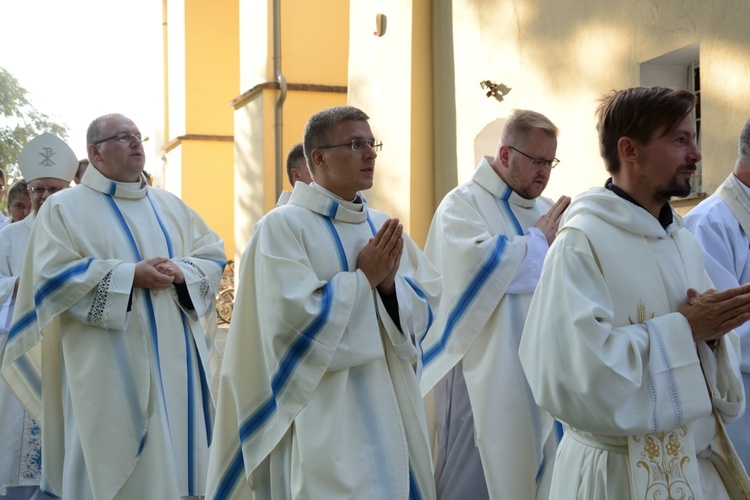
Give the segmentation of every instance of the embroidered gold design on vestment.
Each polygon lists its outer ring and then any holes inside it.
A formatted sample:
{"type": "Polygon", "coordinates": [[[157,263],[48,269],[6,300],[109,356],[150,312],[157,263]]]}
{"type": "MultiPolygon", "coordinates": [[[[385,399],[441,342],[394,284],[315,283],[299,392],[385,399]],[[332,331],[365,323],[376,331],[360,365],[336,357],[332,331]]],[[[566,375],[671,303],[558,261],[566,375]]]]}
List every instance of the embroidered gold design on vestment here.
{"type": "Polygon", "coordinates": [[[630,325],[636,324],[640,324],[644,323],[648,319],[653,319],[656,315],[652,312],[649,318],[645,317],[647,316],[646,312],[646,308],[645,304],[641,301],[639,301],[636,310],[636,320],[635,322],[629,315],[628,318],[630,325]]]}
{"type": "Polygon", "coordinates": [[[648,485],[646,489],[645,499],[682,500],[695,500],[695,495],[685,473],[685,465],[692,459],[685,454],[685,449],[680,442],[680,438],[687,436],[687,427],[683,425],[675,429],[633,438],[635,442],[643,442],[643,447],[640,453],[641,459],[637,463],[637,468],[644,469],[648,476],[648,485]]]}

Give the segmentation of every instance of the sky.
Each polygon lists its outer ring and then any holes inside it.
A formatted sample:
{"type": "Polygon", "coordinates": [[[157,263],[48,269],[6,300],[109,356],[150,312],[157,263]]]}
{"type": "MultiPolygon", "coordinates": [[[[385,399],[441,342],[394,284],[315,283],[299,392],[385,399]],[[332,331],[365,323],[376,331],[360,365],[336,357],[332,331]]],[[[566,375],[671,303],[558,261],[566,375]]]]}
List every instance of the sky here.
{"type": "MultiPolygon", "coordinates": [[[[80,159],[86,156],[85,134],[89,123],[98,116],[114,112],[125,114],[133,120],[144,135],[152,136],[158,119],[161,94],[161,0],[0,0],[0,65],[10,72],[28,92],[27,97],[38,111],[47,114],[68,127],[68,143],[80,159]]],[[[156,145],[152,142],[144,144],[148,153],[157,156],[156,145]]]]}

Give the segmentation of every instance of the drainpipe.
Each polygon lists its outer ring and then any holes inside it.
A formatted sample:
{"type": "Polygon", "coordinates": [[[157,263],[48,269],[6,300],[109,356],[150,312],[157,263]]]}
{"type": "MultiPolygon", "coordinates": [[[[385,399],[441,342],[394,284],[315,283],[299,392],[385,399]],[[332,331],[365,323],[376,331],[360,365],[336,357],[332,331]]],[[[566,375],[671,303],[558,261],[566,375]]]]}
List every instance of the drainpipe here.
{"type": "Polygon", "coordinates": [[[275,170],[276,176],[275,180],[276,184],[276,199],[278,199],[281,193],[283,184],[282,178],[283,166],[282,136],[283,124],[283,106],[287,93],[287,85],[286,80],[281,71],[281,41],[280,0],[274,0],[273,5],[273,32],[274,54],[274,67],[275,77],[279,85],[280,92],[275,109],[275,162],[276,166],[275,170]]]}

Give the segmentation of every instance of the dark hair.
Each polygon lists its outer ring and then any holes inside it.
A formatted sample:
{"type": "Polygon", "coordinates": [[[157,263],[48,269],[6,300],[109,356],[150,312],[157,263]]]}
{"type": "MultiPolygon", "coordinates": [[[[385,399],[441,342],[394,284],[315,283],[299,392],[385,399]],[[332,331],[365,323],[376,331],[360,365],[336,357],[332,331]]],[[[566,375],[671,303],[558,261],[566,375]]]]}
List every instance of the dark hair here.
{"type": "Polygon", "coordinates": [[[314,172],[314,164],[311,157],[311,150],[327,145],[328,139],[328,131],[335,125],[344,121],[368,121],[370,117],[356,107],[348,106],[326,108],[313,115],[308,121],[305,128],[303,141],[304,153],[309,170],[314,172]]]}
{"type": "Polygon", "coordinates": [[[596,112],[599,137],[600,154],[604,160],[607,171],[614,174],[620,170],[618,150],[618,142],[621,137],[629,137],[647,146],[654,137],[654,133],[662,127],[666,128],[665,133],[687,116],[693,109],[698,99],[692,92],[661,87],[636,87],[625,90],[613,91],[602,98],[596,112]]]}
{"type": "Polygon", "coordinates": [[[750,159],[750,119],[745,124],[741,132],[738,143],[738,156],[744,160],[750,159]]]}
{"type": "Polygon", "coordinates": [[[290,149],[287,155],[286,164],[286,169],[288,178],[291,185],[294,186],[294,181],[292,177],[292,169],[297,168],[297,163],[301,160],[306,161],[305,158],[303,144],[301,143],[297,143],[290,149]]]}

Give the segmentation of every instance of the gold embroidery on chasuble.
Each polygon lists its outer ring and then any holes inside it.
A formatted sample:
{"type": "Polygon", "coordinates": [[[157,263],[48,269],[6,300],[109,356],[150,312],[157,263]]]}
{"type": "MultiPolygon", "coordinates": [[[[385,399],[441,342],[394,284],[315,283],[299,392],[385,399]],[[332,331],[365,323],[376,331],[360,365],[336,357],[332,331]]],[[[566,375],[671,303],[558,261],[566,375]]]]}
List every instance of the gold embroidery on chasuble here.
{"type": "Polygon", "coordinates": [[[641,459],[637,463],[637,468],[644,469],[648,476],[648,481],[644,499],[685,500],[695,500],[695,495],[689,483],[684,470],[686,464],[692,460],[686,455],[684,447],[679,439],[688,435],[687,426],[683,425],[670,431],[659,432],[641,437],[633,437],[633,441],[644,444],[640,452],[641,459]]]}
{"type": "Polygon", "coordinates": [[[628,320],[631,325],[638,324],[643,324],[648,319],[652,319],[656,316],[652,311],[651,316],[647,318],[646,309],[644,302],[639,300],[638,304],[636,308],[636,318],[635,322],[628,314],[628,320]]]}

